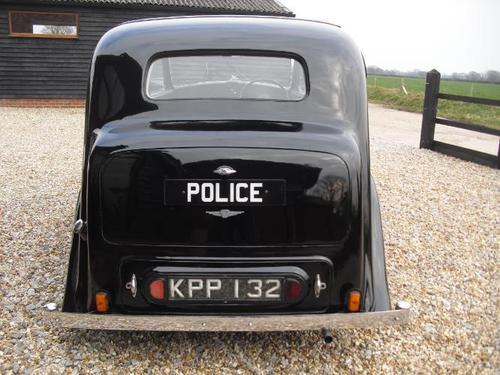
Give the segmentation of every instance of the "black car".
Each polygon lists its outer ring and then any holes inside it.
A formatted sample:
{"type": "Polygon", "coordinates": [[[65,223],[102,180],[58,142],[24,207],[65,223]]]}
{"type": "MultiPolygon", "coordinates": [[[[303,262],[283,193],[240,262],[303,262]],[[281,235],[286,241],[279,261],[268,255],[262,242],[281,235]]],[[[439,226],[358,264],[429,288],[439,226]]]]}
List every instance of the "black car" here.
{"type": "Polygon", "coordinates": [[[190,330],[291,330],[377,326],[405,322],[410,314],[405,303],[401,309],[390,310],[378,198],[370,173],[365,65],[361,54],[349,37],[334,25],[288,18],[212,16],[144,20],[122,24],[105,34],[96,48],[91,67],[86,112],[84,158],[81,193],[78,200],[63,311],[51,314],[62,326],[103,329],[190,330]]]}

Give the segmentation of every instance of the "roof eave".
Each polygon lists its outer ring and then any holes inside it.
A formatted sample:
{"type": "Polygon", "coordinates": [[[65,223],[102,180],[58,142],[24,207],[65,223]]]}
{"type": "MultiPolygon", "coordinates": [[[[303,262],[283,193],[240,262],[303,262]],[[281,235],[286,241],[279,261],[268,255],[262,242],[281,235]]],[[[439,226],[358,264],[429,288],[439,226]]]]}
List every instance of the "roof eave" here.
{"type": "Polygon", "coordinates": [[[175,5],[141,4],[125,4],[115,3],[87,2],[83,3],[79,2],[74,2],[56,3],[52,0],[0,0],[0,3],[16,5],[46,6],[65,7],[94,8],[132,9],[165,10],[169,9],[173,11],[197,14],[220,14],[253,15],[272,16],[295,17],[296,15],[281,4],[282,3],[276,2],[288,10],[283,12],[273,11],[238,9],[216,8],[175,5]]]}

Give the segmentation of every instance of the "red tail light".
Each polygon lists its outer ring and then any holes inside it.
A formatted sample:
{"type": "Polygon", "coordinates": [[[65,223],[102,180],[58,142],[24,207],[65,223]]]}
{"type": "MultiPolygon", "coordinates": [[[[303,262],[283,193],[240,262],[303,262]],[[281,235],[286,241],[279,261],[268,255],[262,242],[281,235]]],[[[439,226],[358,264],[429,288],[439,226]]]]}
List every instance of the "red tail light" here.
{"type": "Polygon", "coordinates": [[[302,291],[302,286],[300,282],[296,280],[292,279],[290,279],[286,281],[286,298],[288,302],[292,302],[296,301],[301,297],[302,291]]]}
{"type": "Polygon", "coordinates": [[[164,299],[165,296],[164,291],[164,280],[162,279],[155,279],[157,280],[152,281],[149,286],[151,296],[154,298],[159,300],[164,299]]]}

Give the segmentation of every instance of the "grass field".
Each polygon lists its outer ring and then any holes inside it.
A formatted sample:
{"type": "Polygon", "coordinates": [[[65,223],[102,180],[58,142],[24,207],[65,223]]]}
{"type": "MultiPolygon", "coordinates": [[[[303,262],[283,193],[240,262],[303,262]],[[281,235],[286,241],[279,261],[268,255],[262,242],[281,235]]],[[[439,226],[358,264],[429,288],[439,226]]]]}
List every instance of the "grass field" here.
{"type": "MultiPolygon", "coordinates": [[[[425,79],[415,78],[405,78],[386,76],[368,76],[368,94],[370,102],[378,103],[396,109],[414,112],[422,112],[425,83],[425,79]],[[401,87],[403,83],[407,91],[406,95],[401,87]]],[[[489,106],[444,100],[440,99],[438,107],[438,116],[462,121],[472,123],[480,124],[495,128],[500,129],[500,107],[489,106]]],[[[451,94],[496,99],[500,99],[500,84],[441,80],[440,88],[440,92],[451,94]]]]}

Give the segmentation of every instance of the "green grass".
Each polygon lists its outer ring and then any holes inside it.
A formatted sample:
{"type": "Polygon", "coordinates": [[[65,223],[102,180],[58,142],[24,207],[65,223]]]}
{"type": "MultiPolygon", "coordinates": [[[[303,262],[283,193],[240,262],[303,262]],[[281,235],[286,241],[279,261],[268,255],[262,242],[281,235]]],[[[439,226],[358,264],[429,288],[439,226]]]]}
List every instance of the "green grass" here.
{"type": "MultiPolygon", "coordinates": [[[[425,79],[415,78],[403,78],[403,82],[408,94],[407,96],[401,88],[401,84],[402,78],[398,77],[382,76],[368,76],[368,96],[370,102],[377,103],[396,109],[422,113],[425,83],[425,79]]],[[[465,103],[440,99],[438,106],[438,116],[470,123],[479,124],[498,129],[500,129],[500,107],[489,106],[476,104],[465,103]]],[[[446,80],[442,80],[440,86],[440,92],[451,94],[496,99],[500,99],[500,84],[495,84],[446,80]]]]}

